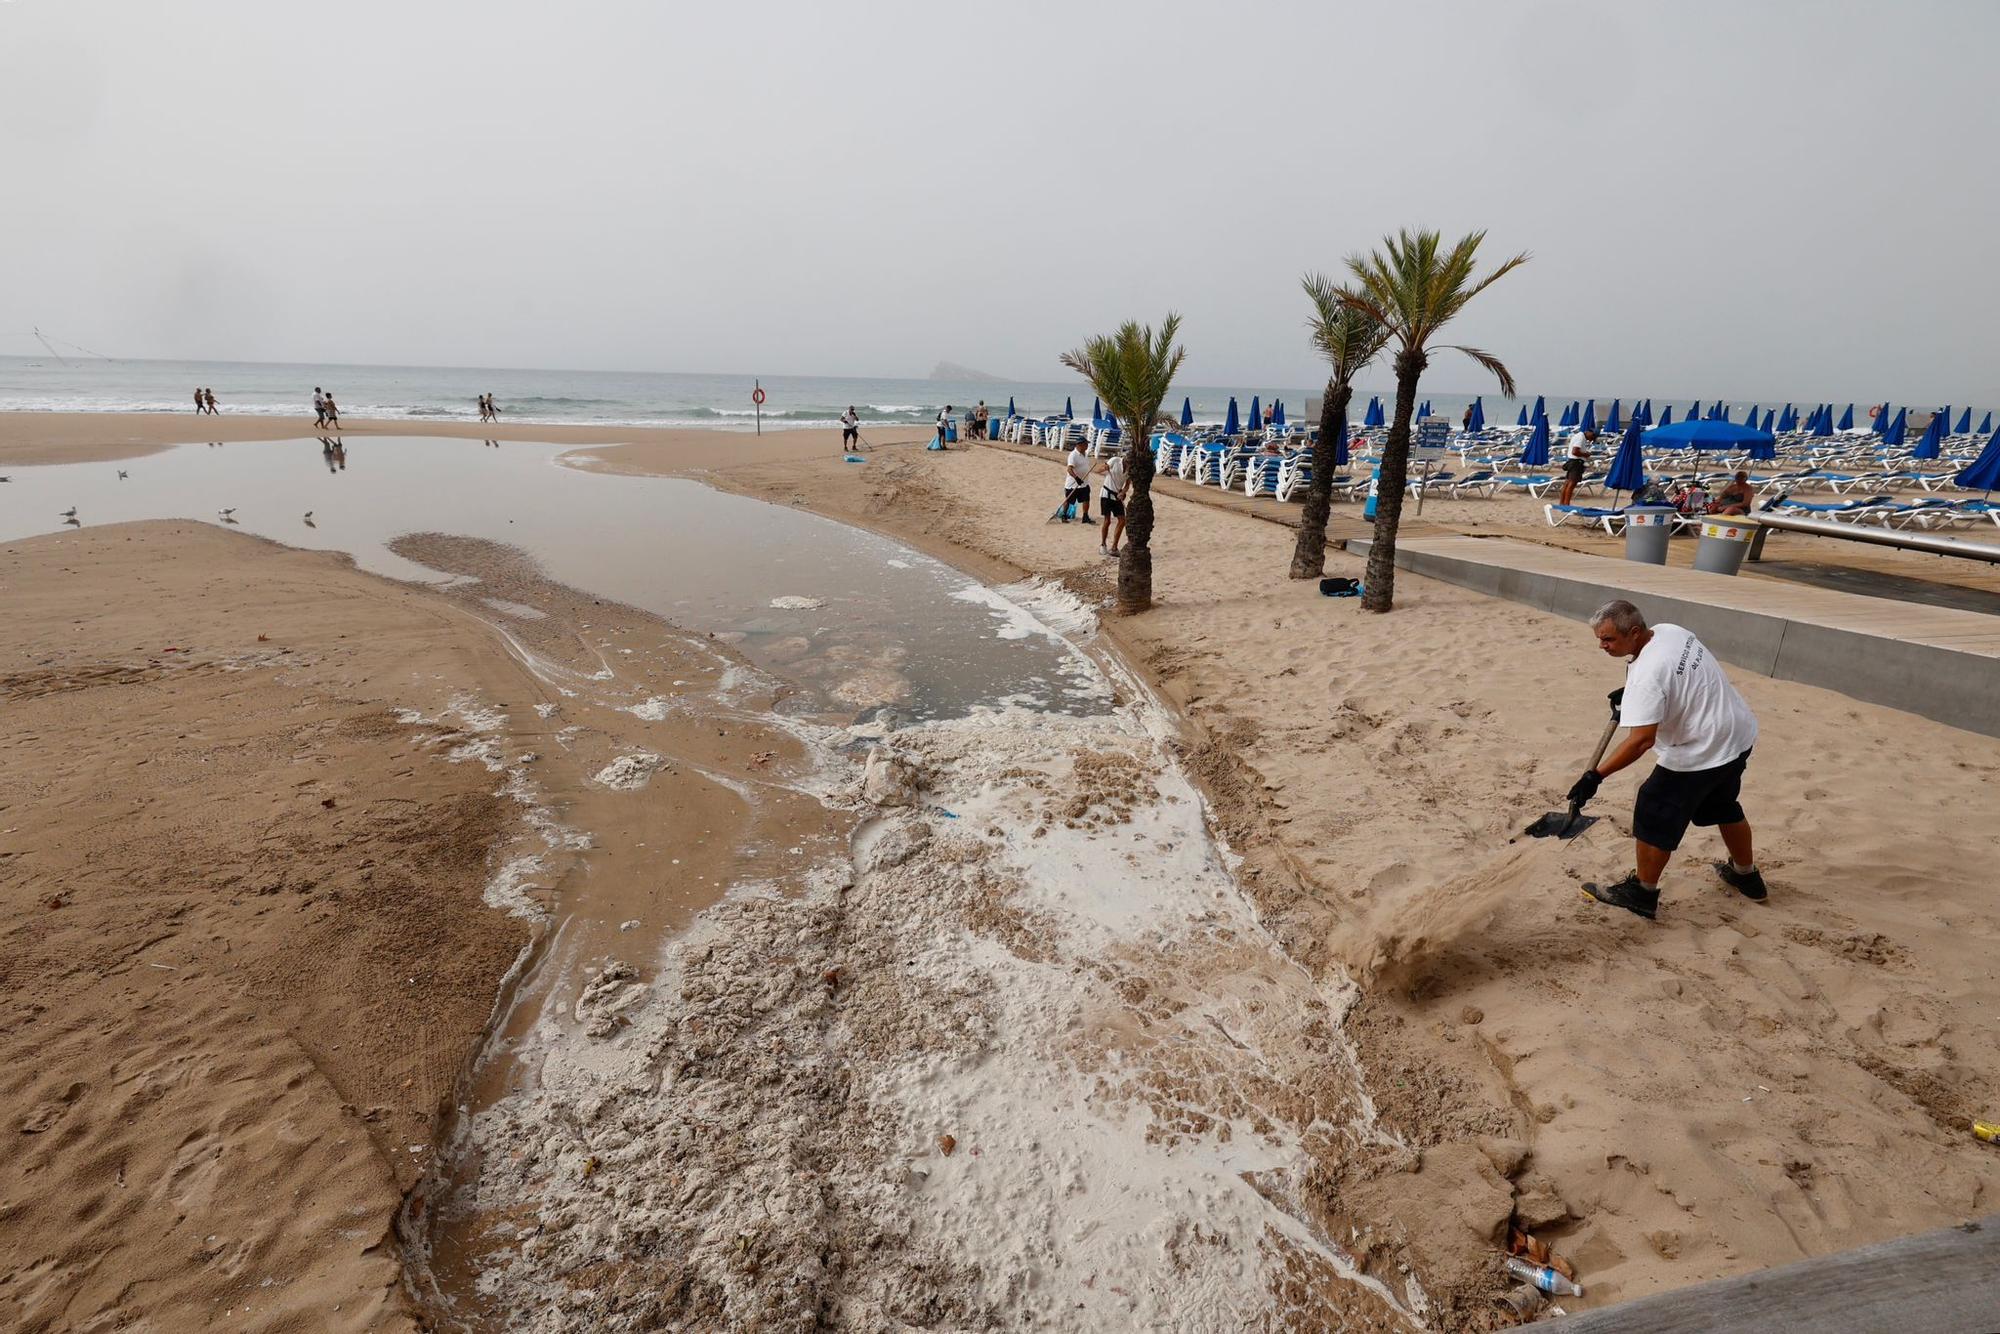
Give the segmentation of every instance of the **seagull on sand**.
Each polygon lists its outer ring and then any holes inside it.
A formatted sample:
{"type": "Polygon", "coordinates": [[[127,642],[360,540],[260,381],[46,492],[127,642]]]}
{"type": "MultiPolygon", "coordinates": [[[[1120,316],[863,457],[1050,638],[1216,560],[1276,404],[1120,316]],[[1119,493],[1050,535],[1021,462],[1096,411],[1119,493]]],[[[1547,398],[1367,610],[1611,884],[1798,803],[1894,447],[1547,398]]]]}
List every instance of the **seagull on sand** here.
{"type": "Polygon", "coordinates": [[[127,479],[129,475],[127,471],[122,469],[117,471],[117,476],[120,480],[127,479]]]}
{"type": "Polygon", "coordinates": [[[235,512],[235,507],[219,509],[218,516],[226,520],[231,518],[235,512]]]}
{"type": "Polygon", "coordinates": [[[59,517],[66,519],[74,519],[77,515],[78,511],[76,507],[72,506],[71,508],[61,513],[59,517]]]}
{"type": "Polygon", "coordinates": [[[314,515],[314,511],[309,510],[304,513],[304,520],[308,522],[312,522],[314,515]]]}

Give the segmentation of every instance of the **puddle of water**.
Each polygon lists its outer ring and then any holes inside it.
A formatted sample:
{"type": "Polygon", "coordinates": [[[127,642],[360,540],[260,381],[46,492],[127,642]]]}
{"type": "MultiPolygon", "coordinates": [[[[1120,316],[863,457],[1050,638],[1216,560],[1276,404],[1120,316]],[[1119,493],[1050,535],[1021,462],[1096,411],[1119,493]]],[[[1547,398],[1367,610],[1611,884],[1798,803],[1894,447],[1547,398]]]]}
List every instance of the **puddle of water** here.
{"type": "Polygon", "coordinates": [[[819,712],[846,717],[871,708],[887,709],[897,722],[949,718],[1002,698],[1051,712],[1092,715],[1109,707],[1109,695],[1074,648],[1053,636],[1028,632],[1018,610],[951,568],[882,537],[785,507],[723,493],[689,480],[599,475],[556,463],[566,446],[370,436],[331,454],[317,440],[185,446],[131,461],[15,468],[0,494],[0,541],[64,529],[72,506],[83,526],[168,517],[215,522],[298,547],[348,552],[361,568],[399,578],[437,582],[440,575],[388,550],[395,537],[425,530],[479,537],[524,548],[557,581],[654,612],[689,629],[723,634],[750,661],[812,693],[819,712]]]}

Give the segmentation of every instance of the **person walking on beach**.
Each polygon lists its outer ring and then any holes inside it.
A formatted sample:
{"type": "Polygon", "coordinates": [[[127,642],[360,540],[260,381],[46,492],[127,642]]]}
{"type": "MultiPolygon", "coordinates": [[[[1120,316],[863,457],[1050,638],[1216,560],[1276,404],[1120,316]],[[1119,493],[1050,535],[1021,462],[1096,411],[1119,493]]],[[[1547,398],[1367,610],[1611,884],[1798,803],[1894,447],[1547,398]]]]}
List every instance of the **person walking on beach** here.
{"type": "Polygon", "coordinates": [[[853,405],[849,406],[839,419],[842,431],[842,445],[844,451],[858,446],[858,415],[853,405]]]}
{"type": "Polygon", "coordinates": [[[1124,502],[1129,485],[1124,454],[1114,454],[1107,463],[1100,499],[1100,548],[1108,556],[1116,557],[1121,554],[1121,545],[1126,523],[1124,502]]]}
{"type": "Polygon", "coordinates": [[[203,415],[205,411],[204,393],[202,388],[198,387],[193,392],[194,405],[197,415],[203,415]]]}
{"type": "Polygon", "coordinates": [[[1751,901],[1764,901],[1768,890],[1754,862],[1752,831],[1739,800],[1742,777],[1758,735],[1757,720],[1707,647],[1685,628],[1665,623],[1651,628],[1633,603],[1614,599],[1591,617],[1591,628],[1603,652],[1630,662],[1618,709],[1627,737],[1595,768],[1584,772],[1567,794],[1571,803],[1588,803],[1605,778],[1636,762],[1651,748],[1658,762],[1637,793],[1634,809],[1635,871],[1616,884],[1583,886],[1588,897],[1652,920],[1656,914],[1661,876],[1690,824],[1717,827],[1729,856],[1715,865],[1722,880],[1751,901]]]}
{"type": "Polygon", "coordinates": [[[1583,477],[1593,453],[1592,447],[1598,437],[1597,430],[1577,430],[1569,436],[1566,448],[1564,468],[1564,480],[1558,504],[1571,505],[1574,493],[1583,477]]]}
{"type": "Polygon", "coordinates": [[[952,415],[952,405],[946,404],[939,413],[936,420],[936,436],[933,449],[943,451],[946,446],[946,439],[947,427],[952,415]]]}
{"type": "Polygon", "coordinates": [[[1064,506],[1064,523],[1069,522],[1068,509],[1072,503],[1080,506],[1082,523],[1089,525],[1091,521],[1089,507],[1091,470],[1089,462],[1080,444],[1072,446],[1065,459],[1066,490],[1064,506]]]}
{"type": "Polygon", "coordinates": [[[211,387],[203,390],[207,412],[211,415],[219,415],[219,410],[211,387]]]}
{"type": "Polygon", "coordinates": [[[989,438],[988,433],[989,411],[984,401],[980,400],[975,408],[973,438],[980,440],[985,440],[989,438]]]}
{"type": "Polygon", "coordinates": [[[324,406],[326,425],[332,429],[339,430],[339,414],[334,397],[330,391],[324,395],[324,406]]]}
{"type": "Polygon", "coordinates": [[[316,385],[314,392],[313,401],[315,409],[315,428],[320,429],[326,426],[326,400],[322,389],[316,385]]]}
{"type": "Polygon", "coordinates": [[[484,406],[489,420],[497,422],[500,415],[492,393],[488,392],[483,396],[484,406]]]}

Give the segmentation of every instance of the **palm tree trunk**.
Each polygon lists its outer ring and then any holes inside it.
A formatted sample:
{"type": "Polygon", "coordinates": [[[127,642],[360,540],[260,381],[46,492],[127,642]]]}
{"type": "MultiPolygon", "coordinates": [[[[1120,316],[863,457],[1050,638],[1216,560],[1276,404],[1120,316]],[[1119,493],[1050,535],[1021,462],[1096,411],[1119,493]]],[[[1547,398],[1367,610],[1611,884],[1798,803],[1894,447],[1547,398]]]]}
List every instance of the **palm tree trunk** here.
{"type": "Polygon", "coordinates": [[[1397,389],[1394,418],[1382,454],[1375,529],[1364,576],[1363,609],[1384,613],[1392,609],[1396,537],[1405,491],[1411,428],[1419,377],[1427,365],[1427,356],[1420,350],[1404,349],[1396,357],[1397,389]]]}
{"type": "Polygon", "coordinates": [[[1323,576],[1326,534],[1330,513],[1330,497],[1339,433],[1344,428],[1351,401],[1352,387],[1337,378],[1329,378],[1322,410],[1318,439],[1313,450],[1313,473],[1302,511],[1301,520],[1289,574],[1292,579],[1315,579],[1323,576]]]}
{"type": "Polygon", "coordinates": [[[1126,421],[1124,428],[1127,438],[1127,467],[1130,489],[1128,493],[1125,544],[1120,557],[1117,585],[1117,609],[1122,614],[1134,614],[1148,610],[1152,604],[1152,560],[1150,538],[1154,524],[1153,502],[1150,490],[1155,471],[1155,461],[1149,446],[1151,422],[1140,423],[1136,418],[1126,421]]]}

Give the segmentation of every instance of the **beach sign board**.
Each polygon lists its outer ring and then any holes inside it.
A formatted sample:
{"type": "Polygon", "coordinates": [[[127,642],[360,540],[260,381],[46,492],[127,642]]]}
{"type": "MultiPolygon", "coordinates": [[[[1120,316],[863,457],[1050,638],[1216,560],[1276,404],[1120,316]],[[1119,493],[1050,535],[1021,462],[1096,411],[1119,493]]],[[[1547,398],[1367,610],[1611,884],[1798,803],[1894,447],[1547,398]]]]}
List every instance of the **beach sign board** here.
{"type": "Polygon", "coordinates": [[[1449,418],[1434,415],[1420,419],[1411,446],[1409,457],[1411,462],[1441,462],[1445,457],[1452,427],[1449,418]]]}

